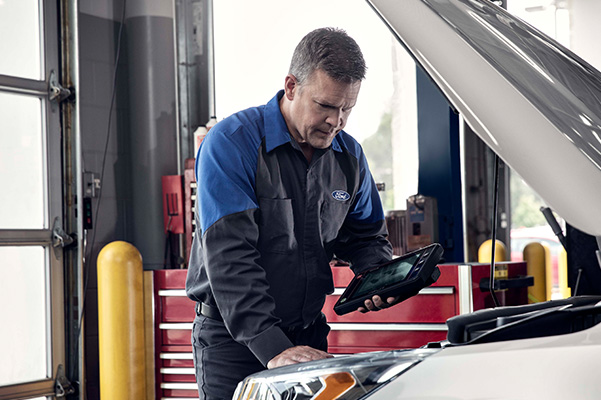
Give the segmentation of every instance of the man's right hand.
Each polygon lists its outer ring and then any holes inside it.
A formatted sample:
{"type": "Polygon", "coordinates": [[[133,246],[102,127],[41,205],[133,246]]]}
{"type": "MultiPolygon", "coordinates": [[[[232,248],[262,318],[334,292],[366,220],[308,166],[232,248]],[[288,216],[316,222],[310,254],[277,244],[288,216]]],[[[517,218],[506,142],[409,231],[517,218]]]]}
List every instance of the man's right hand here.
{"type": "Polygon", "coordinates": [[[364,306],[360,307],[356,310],[362,313],[366,313],[370,311],[378,311],[382,309],[388,308],[396,304],[397,304],[399,297],[388,297],[385,302],[379,295],[375,295],[370,299],[366,299],[364,302],[364,306]]]}
{"type": "Polygon", "coordinates": [[[308,346],[296,346],[287,349],[270,360],[267,365],[268,369],[309,361],[324,359],[333,357],[331,354],[308,346]]]}

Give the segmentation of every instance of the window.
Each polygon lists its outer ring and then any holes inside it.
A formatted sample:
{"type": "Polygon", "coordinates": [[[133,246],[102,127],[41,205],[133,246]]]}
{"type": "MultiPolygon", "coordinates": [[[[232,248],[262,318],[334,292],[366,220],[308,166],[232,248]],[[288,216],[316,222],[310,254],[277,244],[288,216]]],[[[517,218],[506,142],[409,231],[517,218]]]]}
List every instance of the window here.
{"type": "Polygon", "coordinates": [[[0,130],[0,182],[4,195],[0,197],[0,301],[0,319],[5,329],[0,329],[0,359],[5,360],[0,367],[0,398],[14,399],[51,396],[55,393],[54,378],[59,364],[64,364],[64,305],[62,248],[53,246],[53,228],[62,222],[62,205],[59,106],[49,100],[48,81],[52,73],[58,73],[57,2],[10,0],[0,0],[0,130]]]}

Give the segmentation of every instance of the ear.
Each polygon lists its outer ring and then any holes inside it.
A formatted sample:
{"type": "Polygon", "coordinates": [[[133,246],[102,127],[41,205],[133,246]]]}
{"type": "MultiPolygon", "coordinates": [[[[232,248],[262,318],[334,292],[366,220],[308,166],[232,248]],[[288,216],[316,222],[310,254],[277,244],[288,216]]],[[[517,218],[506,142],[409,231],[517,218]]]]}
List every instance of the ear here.
{"type": "Polygon", "coordinates": [[[284,86],[285,94],[288,100],[291,101],[293,100],[296,93],[298,89],[298,84],[297,80],[295,76],[291,74],[288,74],[285,78],[285,84],[284,86]]]}

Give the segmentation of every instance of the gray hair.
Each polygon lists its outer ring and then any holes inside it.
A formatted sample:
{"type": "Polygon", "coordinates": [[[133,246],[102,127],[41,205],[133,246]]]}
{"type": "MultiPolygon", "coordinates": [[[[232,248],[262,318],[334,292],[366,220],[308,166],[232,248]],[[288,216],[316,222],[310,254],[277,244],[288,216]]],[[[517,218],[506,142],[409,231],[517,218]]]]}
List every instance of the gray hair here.
{"type": "Polygon", "coordinates": [[[296,47],[291,62],[289,73],[295,76],[300,85],[317,69],[321,69],[329,76],[338,81],[349,83],[362,80],[365,76],[366,67],[363,55],[358,45],[344,30],[335,28],[319,28],[307,34],[296,47]]]}

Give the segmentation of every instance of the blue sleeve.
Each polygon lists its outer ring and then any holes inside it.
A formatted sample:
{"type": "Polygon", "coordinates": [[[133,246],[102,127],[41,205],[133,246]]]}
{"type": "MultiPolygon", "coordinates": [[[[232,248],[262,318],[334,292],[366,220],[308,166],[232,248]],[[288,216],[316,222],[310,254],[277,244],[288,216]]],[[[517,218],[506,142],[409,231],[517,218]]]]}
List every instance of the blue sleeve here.
{"type": "Polygon", "coordinates": [[[197,183],[197,198],[201,205],[199,218],[201,231],[203,235],[214,223],[225,216],[250,209],[259,208],[254,190],[260,137],[245,134],[242,126],[237,126],[233,132],[228,132],[229,124],[225,120],[224,123],[215,125],[201,144],[196,161],[195,172],[197,183]]]}

